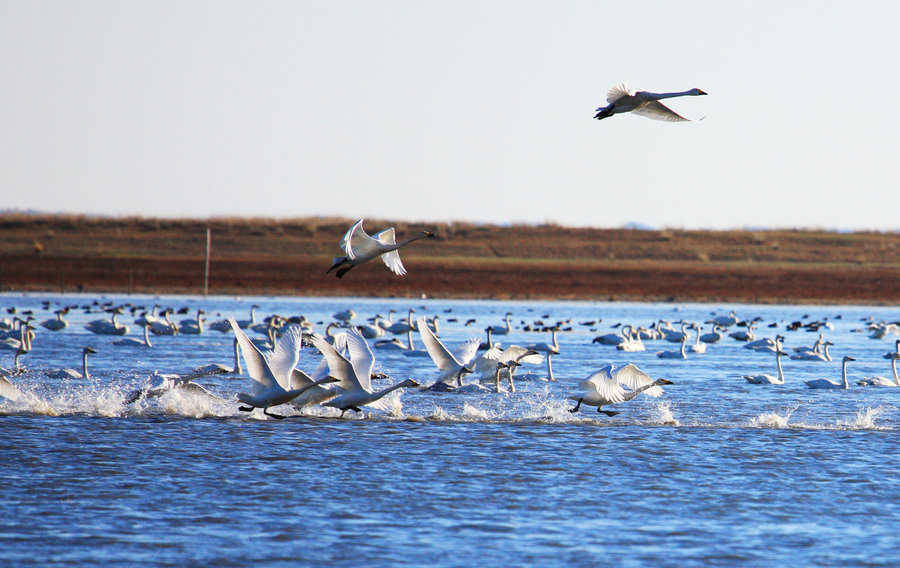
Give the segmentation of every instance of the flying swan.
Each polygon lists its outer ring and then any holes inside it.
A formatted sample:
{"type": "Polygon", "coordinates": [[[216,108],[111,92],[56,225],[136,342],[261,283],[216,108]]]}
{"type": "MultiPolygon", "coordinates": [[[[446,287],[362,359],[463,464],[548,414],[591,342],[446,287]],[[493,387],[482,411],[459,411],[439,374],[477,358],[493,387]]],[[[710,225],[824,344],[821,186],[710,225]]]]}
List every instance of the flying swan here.
{"type": "Polygon", "coordinates": [[[436,234],[426,231],[422,231],[410,238],[399,243],[395,241],[395,231],[393,227],[389,227],[372,236],[368,235],[362,227],[363,219],[359,219],[347,232],[340,241],[340,246],[344,251],[346,256],[333,258],[333,264],[325,273],[337,269],[336,275],[339,279],[348,271],[355,266],[372,260],[380,256],[387,267],[394,273],[398,275],[405,275],[406,271],[399,256],[398,249],[414,241],[426,238],[436,238],[436,234]]]}
{"type": "Polygon", "coordinates": [[[577,412],[583,404],[597,407],[597,412],[612,416],[619,413],[615,411],[603,410],[602,406],[630,400],[642,392],[653,397],[659,397],[664,393],[660,386],[672,382],[662,378],[653,380],[635,365],[631,363],[617,369],[614,364],[609,364],[592,374],[579,384],[580,393],[567,397],[571,400],[577,400],[576,406],[568,411],[573,413],[577,412]],[[632,390],[624,390],[623,385],[627,387],[632,390]]]}
{"type": "Polygon", "coordinates": [[[704,91],[696,88],[686,91],[667,93],[656,93],[645,91],[631,92],[625,83],[611,87],[607,95],[608,106],[596,108],[597,113],[594,118],[600,120],[616,114],[631,112],[651,119],[674,122],[691,120],[676,113],[658,101],[665,99],[686,96],[707,95],[704,91]]]}

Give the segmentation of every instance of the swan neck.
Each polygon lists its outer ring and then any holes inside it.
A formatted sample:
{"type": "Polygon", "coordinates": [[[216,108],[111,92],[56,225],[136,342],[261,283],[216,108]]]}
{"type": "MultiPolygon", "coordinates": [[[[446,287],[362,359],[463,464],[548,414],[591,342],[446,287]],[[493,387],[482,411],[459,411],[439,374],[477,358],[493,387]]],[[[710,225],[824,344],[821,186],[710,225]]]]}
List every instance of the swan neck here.
{"type": "Polygon", "coordinates": [[[88,367],[87,362],[88,356],[87,352],[83,352],[82,369],[82,373],[84,378],[86,379],[90,378],[88,371],[88,367]]]}
{"type": "Polygon", "coordinates": [[[897,364],[897,358],[893,357],[891,360],[891,364],[894,383],[898,386],[900,386],[900,377],[898,377],[897,364]]]}
{"type": "Polygon", "coordinates": [[[776,362],[778,373],[778,378],[780,383],[783,384],[785,381],[781,360],[782,354],[781,356],[780,352],[776,354],[776,362]]]}

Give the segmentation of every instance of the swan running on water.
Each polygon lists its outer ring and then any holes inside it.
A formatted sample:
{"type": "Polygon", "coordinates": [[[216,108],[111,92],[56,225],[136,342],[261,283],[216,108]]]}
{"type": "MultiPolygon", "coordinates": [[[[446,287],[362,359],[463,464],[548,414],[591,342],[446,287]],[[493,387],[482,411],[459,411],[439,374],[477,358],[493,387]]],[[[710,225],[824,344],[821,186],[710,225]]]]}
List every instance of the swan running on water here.
{"type": "Polygon", "coordinates": [[[333,264],[325,273],[337,269],[336,275],[339,279],[348,271],[355,266],[372,260],[380,256],[387,267],[397,275],[405,275],[406,271],[399,256],[398,249],[414,241],[427,238],[436,238],[435,234],[427,231],[423,231],[404,241],[396,242],[394,228],[390,227],[372,236],[368,235],[362,227],[363,219],[359,219],[347,232],[340,241],[340,245],[347,256],[333,258],[333,264]]]}
{"type": "Polygon", "coordinates": [[[692,96],[707,95],[704,91],[696,88],[686,91],[667,93],[656,93],[644,91],[631,92],[625,83],[611,87],[607,95],[608,106],[596,108],[597,113],[594,118],[600,120],[616,114],[631,112],[651,119],[674,122],[691,120],[678,114],[660,102],[659,100],[684,96],[692,96]]]}
{"type": "Polygon", "coordinates": [[[602,406],[630,400],[642,392],[653,397],[659,397],[664,393],[659,385],[673,384],[664,378],[653,380],[634,364],[628,364],[617,369],[613,364],[609,364],[594,373],[578,385],[582,393],[569,396],[569,400],[577,400],[576,406],[568,411],[572,413],[578,412],[582,404],[597,407],[597,412],[612,416],[619,413],[615,411],[603,410],[602,406]],[[632,390],[626,391],[623,385],[632,390]]]}
{"type": "Polygon", "coordinates": [[[294,368],[299,360],[301,341],[299,327],[289,326],[275,346],[274,350],[267,359],[240,328],[233,317],[228,317],[239,343],[249,374],[253,380],[251,394],[241,393],[237,395],[238,400],[247,405],[239,407],[241,411],[250,412],[255,408],[262,408],[265,415],[280,419],[285,417],[269,413],[268,408],[287,403],[317,385],[337,381],[330,376],[299,388],[291,388],[291,379],[294,368]]]}

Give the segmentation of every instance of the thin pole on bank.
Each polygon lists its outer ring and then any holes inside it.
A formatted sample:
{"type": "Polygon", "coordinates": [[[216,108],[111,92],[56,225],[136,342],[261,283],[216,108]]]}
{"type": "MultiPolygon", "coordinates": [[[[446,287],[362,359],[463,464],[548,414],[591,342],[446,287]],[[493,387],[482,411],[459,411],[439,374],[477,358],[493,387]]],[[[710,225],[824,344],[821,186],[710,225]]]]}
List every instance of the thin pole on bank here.
{"type": "Polygon", "coordinates": [[[210,227],[207,227],[206,232],[206,253],[205,260],[204,283],[204,288],[203,293],[204,297],[208,295],[208,289],[210,266],[211,233],[210,227]]]}

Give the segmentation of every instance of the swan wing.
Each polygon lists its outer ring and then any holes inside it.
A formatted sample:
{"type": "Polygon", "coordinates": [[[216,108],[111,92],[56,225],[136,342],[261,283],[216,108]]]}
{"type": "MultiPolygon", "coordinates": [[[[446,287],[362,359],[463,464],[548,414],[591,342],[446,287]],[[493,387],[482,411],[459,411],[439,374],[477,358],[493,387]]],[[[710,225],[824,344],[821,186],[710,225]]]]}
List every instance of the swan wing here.
{"type": "Polygon", "coordinates": [[[595,393],[601,398],[612,403],[621,402],[625,400],[625,391],[621,386],[611,375],[612,365],[607,365],[589,376],[579,384],[579,387],[588,394],[595,393]]]}
{"type": "Polygon", "coordinates": [[[321,352],[328,366],[329,374],[338,380],[337,387],[345,391],[358,391],[361,387],[351,362],[341,354],[329,343],[323,338],[316,334],[312,334],[311,340],[315,348],[321,352]]]}
{"type": "Polygon", "coordinates": [[[639,389],[643,389],[643,393],[649,396],[654,397],[662,396],[664,392],[662,388],[658,386],[648,386],[653,384],[653,379],[643,371],[633,364],[628,364],[611,372],[616,381],[634,391],[639,389]]]}
{"type": "Polygon", "coordinates": [[[299,326],[294,325],[290,325],[276,342],[274,350],[269,354],[268,359],[269,366],[282,387],[286,389],[290,387],[290,379],[292,371],[297,365],[299,361],[301,345],[301,335],[299,326]]]}
{"type": "Polygon", "coordinates": [[[374,356],[367,342],[360,332],[354,328],[347,333],[347,341],[350,360],[358,382],[364,390],[371,392],[371,376],[374,365],[374,356]]]}
{"type": "Polygon", "coordinates": [[[251,393],[255,396],[271,389],[275,386],[279,384],[267,361],[261,352],[238,325],[232,316],[227,319],[232,327],[239,344],[241,352],[247,367],[247,372],[253,380],[251,393]]]}
{"type": "Polygon", "coordinates": [[[395,234],[395,230],[393,227],[389,227],[375,234],[373,238],[378,241],[385,245],[396,245],[395,234]]]}
{"type": "Polygon", "coordinates": [[[340,244],[349,259],[354,260],[361,257],[365,258],[373,256],[377,253],[379,243],[365,232],[362,226],[364,219],[359,219],[348,231],[342,239],[340,244]]]}
{"type": "Polygon", "coordinates": [[[680,115],[659,101],[652,100],[632,110],[632,113],[652,119],[657,120],[674,122],[683,121],[692,121],[680,115]]]}
{"type": "Polygon", "coordinates": [[[394,250],[383,254],[382,253],[381,257],[386,266],[394,273],[398,275],[403,275],[408,273],[402,263],[398,250],[394,250]]]}
{"type": "Polygon", "coordinates": [[[464,365],[467,365],[474,359],[481,342],[479,337],[472,337],[457,347],[452,354],[457,361],[464,365]]]}
{"type": "Polygon", "coordinates": [[[439,370],[444,371],[458,367],[461,363],[455,357],[434,334],[427,325],[424,317],[417,317],[419,334],[425,346],[426,350],[439,370]]]}
{"type": "Polygon", "coordinates": [[[621,83],[610,88],[607,94],[607,103],[614,103],[624,98],[633,96],[634,94],[628,87],[626,83],[621,83]]]}

